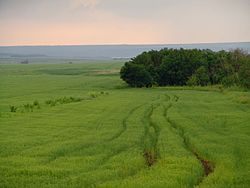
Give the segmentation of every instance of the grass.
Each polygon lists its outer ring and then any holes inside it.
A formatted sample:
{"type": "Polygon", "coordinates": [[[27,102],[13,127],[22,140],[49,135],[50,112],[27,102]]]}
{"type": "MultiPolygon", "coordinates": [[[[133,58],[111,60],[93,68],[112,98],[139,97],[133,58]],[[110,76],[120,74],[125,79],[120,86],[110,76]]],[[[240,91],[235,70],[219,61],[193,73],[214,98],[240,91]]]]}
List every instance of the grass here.
{"type": "Polygon", "coordinates": [[[220,87],[210,88],[187,88],[174,87],[143,89],[128,88],[119,78],[118,72],[123,63],[115,61],[111,62],[82,62],[78,60],[72,64],[55,62],[51,60],[46,63],[31,63],[27,65],[0,62],[0,187],[167,187],[201,187],[206,188],[250,187],[250,113],[249,92],[226,90],[222,91],[220,87]],[[201,160],[211,163],[213,170],[206,176],[201,160]],[[25,106],[28,110],[19,110],[25,106]]]}

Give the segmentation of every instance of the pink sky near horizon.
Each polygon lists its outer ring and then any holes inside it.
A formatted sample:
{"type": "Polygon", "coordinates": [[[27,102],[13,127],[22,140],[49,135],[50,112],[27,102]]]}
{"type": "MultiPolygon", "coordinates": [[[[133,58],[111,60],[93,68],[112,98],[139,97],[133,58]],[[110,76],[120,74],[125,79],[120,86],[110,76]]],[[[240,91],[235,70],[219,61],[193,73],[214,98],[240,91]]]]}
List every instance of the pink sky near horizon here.
{"type": "Polygon", "coordinates": [[[250,1],[246,0],[240,0],[236,1],[230,0],[164,0],[147,0],[143,1],[121,0],[58,0],[51,1],[47,0],[40,1],[36,0],[23,0],[25,1],[12,0],[6,1],[0,0],[0,46],[25,45],[66,45],[101,44],[134,44],[201,43],[224,42],[250,42],[250,24],[249,20],[250,16],[250,1]]]}

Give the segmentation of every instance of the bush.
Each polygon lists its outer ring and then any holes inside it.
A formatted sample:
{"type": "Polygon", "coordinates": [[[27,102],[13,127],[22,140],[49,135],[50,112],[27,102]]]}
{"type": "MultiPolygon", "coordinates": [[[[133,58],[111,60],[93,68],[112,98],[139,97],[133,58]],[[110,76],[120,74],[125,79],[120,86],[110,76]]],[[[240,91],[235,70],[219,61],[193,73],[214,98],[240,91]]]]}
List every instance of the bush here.
{"type": "Polygon", "coordinates": [[[25,110],[25,111],[29,112],[33,112],[33,110],[34,106],[28,103],[26,104],[23,105],[23,106],[25,110]]]}
{"type": "Polygon", "coordinates": [[[194,75],[193,75],[188,79],[187,84],[189,86],[197,86],[198,85],[196,76],[194,75]]]}
{"type": "Polygon", "coordinates": [[[49,99],[51,100],[47,100],[46,99],[45,104],[52,106],[55,106],[56,105],[56,101],[49,99]]]}
{"type": "Polygon", "coordinates": [[[204,86],[208,85],[209,83],[209,78],[208,73],[205,67],[203,66],[200,67],[196,70],[194,76],[195,74],[197,85],[204,86]]]}
{"type": "Polygon", "coordinates": [[[17,107],[15,106],[11,105],[9,106],[10,108],[10,112],[16,112],[17,111],[17,107]]]}
{"type": "Polygon", "coordinates": [[[59,98],[54,100],[50,99],[51,100],[46,100],[45,103],[46,105],[55,106],[58,104],[66,104],[74,102],[79,102],[83,100],[82,98],[72,97],[61,97],[63,98],[59,98]]]}
{"type": "Polygon", "coordinates": [[[232,74],[234,75],[230,75],[228,76],[223,78],[222,80],[222,84],[224,87],[228,87],[235,86],[239,85],[239,80],[236,75],[232,74]]]}
{"type": "Polygon", "coordinates": [[[97,98],[98,96],[99,95],[95,92],[93,92],[89,94],[91,98],[97,98]]]}
{"type": "Polygon", "coordinates": [[[33,103],[33,106],[36,107],[38,108],[36,109],[40,109],[40,105],[38,101],[36,99],[33,103]]]}

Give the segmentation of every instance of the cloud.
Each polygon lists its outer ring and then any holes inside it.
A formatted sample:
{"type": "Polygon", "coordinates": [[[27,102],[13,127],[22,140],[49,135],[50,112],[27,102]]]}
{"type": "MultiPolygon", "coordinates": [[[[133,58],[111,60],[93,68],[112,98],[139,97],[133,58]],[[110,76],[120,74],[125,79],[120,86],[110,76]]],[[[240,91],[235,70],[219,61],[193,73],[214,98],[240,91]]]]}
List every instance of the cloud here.
{"type": "Polygon", "coordinates": [[[8,44],[38,44],[43,43],[50,44],[80,44],[113,43],[179,43],[212,42],[235,41],[249,41],[250,37],[249,33],[250,27],[249,16],[250,18],[250,0],[153,0],[52,0],[0,0],[0,43],[8,44]]]}
{"type": "Polygon", "coordinates": [[[84,7],[85,8],[93,8],[97,6],[99,4],[100,0],[70,0],[71,8],[75,9],[78,8],[84,7]]]}

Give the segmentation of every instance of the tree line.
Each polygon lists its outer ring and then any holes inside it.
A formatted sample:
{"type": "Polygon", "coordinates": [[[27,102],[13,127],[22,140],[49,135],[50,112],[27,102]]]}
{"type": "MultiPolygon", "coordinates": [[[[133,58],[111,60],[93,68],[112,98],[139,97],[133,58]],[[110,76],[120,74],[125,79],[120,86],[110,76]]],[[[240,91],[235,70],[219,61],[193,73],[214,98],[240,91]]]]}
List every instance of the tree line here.
{"type": "Polygon", "coordinates": [[[194,49],[180,49],[163,49],[159,51],[152,50],[148,52],[144,52],[124,64],[120,72],[120,78],[133,87],[150,87],[154,85],[161,86],[182,86],[186,85],[195,86],[202,86],[220,84],[228,87],[233,86],[239,86],[247,88],[250,88],[250,55],[239,48],[232,51],[224,51],[224,50],[216,52],[208,49],[204,50],[194,49]]]}

